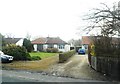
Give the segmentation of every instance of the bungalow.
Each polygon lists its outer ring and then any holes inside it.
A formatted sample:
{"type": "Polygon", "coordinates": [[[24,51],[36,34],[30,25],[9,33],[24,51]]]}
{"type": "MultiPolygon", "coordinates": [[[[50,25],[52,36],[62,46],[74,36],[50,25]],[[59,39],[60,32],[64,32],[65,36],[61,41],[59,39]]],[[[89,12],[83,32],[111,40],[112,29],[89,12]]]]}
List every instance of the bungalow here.
{"type": "Polygon", "coordinates": [[[69,43],[67,43],[58,37],[45,37],[47,38],[42,37],[40,38],[38,38],[32,41],[31,43],[33,44],[34,50],[35,51],[44,51],[48,48],[56,48],[60,51],[65,52],[70,50],[70,45],[67,44],[69,43]]]}
{"type": "Polygon", "coordinates": [[[21,46],[23,45],[23,38],[5,38],[3,39],[6,44],[15,44],[21,46]]]}

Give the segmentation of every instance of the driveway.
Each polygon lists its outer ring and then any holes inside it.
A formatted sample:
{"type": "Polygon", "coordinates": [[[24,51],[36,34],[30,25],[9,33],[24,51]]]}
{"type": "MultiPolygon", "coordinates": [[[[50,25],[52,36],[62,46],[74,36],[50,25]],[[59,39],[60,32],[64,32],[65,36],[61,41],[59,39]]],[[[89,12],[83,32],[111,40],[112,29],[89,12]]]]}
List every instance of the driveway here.
{"type": "Polygon", "coordinates": [[[76,55],[70,58],[67,62],[63,63],[56,64],[51,67],[48,72],[48,73],[52,73],[50,74],[57,76],[69,77],[74,78],[78,78],[88,80],[101,80],[106,81],[111,80],[105,76],[104,75],[97,72],[90,67],[88,61],[87,57],[89,56],[85,55],[80,55],[76,54],[76,55]]]}

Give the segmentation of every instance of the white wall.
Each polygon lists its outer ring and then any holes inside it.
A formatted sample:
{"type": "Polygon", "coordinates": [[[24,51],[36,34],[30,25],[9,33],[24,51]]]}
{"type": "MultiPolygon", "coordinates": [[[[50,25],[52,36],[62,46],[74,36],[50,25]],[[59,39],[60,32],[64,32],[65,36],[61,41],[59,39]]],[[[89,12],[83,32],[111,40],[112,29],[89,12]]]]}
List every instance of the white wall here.
{"type": "MultiPolygon", "coordinates": [[[[54,48],[58,48],[59,51],[65,52],[70,51],[70,45],[66,44],[64,48],[65,49],[59,49],[58,45],[56,44],[55,43],[54,48]]],[[[45,44],[43,46],[43,50],[46,50],[48,46],[49,45],[45,44]]],[[[37,51],[37,44],[34,44],[33,47],[34,47],[34,51],[37,51]]]]}
{"type": "Polygon", "coordinates": [[[23,45],[23,39],[21,39],[15,44],[21,46],[23,45]]]}
{"type": "Polygon", "coordinates": [[[66,44],[65,47],[65,52],[70,51],[70,45],[66,44]]]}
{"type": "Polygon", "coordinates": [[[54,48],[58,48],[57,43],[56,45],[55,43],[54,48]]]}
{"type": "Polygon", "coordinates": [[[49,45],[45,44],[43,46],[43,50],[46,50],[48,46],[49,45]]]}
{"type": "Polygon", "coordinates": [[[64,49],[57,49],[60,51],[65,52],[70,51],[70,45],[66,44],[64,47],[64,49]]]}
{"type": "Polygon", "coordinates": [[[34,47],[34,51],[37,51],[37,44],[34,44],[33,47],[34,47]]]}

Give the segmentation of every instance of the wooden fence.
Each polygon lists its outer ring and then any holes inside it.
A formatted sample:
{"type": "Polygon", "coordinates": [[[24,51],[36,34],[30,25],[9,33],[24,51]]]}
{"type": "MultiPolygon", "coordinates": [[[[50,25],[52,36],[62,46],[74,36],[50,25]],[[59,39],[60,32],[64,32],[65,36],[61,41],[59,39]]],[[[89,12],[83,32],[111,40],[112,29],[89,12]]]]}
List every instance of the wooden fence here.
{"type": "Polygon", "coordinates": [[[91,64],[92,68],[93,68],[97,71],[107,75],[108,76],[115,79],[120,80],[120,59],[116,58],[106,57],[99,57],[101,56],[97,57],[93,57],[92,55],[91,60],[91,64]]]}

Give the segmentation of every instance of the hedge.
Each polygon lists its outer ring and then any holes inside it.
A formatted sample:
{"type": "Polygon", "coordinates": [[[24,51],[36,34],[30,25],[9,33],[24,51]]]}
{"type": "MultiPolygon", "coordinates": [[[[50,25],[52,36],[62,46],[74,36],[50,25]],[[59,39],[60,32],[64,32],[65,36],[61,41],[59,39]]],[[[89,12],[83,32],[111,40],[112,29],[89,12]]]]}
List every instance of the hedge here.
{"type": "Polygon", "coordinates": [[[66,61],[72,56],[76,53],[75,50],[72,50],[67,52],[61,53],[59,55],[59,62],[62,63],[66,61]]]}
{"type": "Polygon", "coordinates": [[[56,48],[48,48],[47,47],[46,52],[51,53],[57,53],[58,51],[58,49],[56,48]]]}

